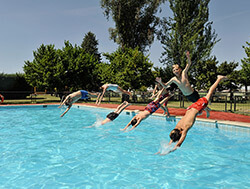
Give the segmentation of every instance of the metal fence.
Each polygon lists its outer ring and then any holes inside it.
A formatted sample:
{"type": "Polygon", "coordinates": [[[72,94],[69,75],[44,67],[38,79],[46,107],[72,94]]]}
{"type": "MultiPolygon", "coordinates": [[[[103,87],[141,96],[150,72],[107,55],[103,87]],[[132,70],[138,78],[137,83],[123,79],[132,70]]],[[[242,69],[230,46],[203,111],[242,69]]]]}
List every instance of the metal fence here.
{"type": "MultiPolygon", "coordinates": [[[[241,114],[250,115],[250,92],[246,93],[247,92],[236,92],[232,93],[222,92],[217,92],[213,94],[213,95],[210,102],[209,107],[213,110],[219,111],[232,112],[241,114]]],[[[179,92],[175,92],[175,94],[170,100],[168,104],[168,107],[182,108],[186,108],[192,104],[192,102],[188,101],[186,97],[182,95],[183,94],[179,92]]],[[[151,94],[147,92],[137,92],[134,96],[133,94],[131,101],[135,103],[145,103],[145,104],[153,100],[151,99],[150,98],[151,94]]],[[[199,92],[199,93],[201,97],[205,96],[208,92],[199,92]]]]}
{"type": "MultiPolygon", "coordinates": [[[[247,92],[236,92],[232,93],[222,92],[216,92],[211,99],[211,103],[209,106],[212,110],[230,112],[248,115],[250,115],[250,92],[246,93],[247,92]]],[[[121,95],[113,92],[107,92],[104,96],[103,102],[112,103],[119,103],[125,100],[129,101],[135,104],[145,105],[152,101],[151,97],[153,93],[147,92],[137,91],[133,93],[132,98],[125,94],[121,95]]],[[[66,92],[61,95],[48,92],[44,93],[45,92],[39,93],[39,92],[35,94],[30,91],[0,91],[0,94],[5,95],[10,95],[13,97],[20,96],[26,100],[24,103],[27,103],[27,98],[32,103],[37,103],[37,99],[39,99],[38,94],[45,94],[58,97],[59,98],[55,100],[59,102],[62,95],[66,95],[71,92],[66,92]]],[[[192,104],[192,102],[190,102],[181,93],[177,91],[174,96],[170,99],[168,103],[168,107],[179,108],[186,108],[192,104]]],[[[205,96],[208,92],[199,92],[201,97],[205,96]]],[[[90,101],[95,101],[95,99],[90,99],[90,101]]],[[[13,98],[16,99],[18,98],[13,98]]]]}

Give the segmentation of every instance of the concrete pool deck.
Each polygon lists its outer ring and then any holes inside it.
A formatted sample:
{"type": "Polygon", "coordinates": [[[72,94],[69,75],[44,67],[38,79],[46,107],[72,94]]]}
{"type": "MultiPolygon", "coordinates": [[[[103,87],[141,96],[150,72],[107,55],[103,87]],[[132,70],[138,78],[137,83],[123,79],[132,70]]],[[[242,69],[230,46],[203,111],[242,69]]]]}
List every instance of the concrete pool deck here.
{"type": "MultiPolygon", "coordinates": [[[[211,111],[210,112],[210,117],[206,119],[206,115],[205,111],[202,115],[198,116],[197,117],[197,121],[198,120],[217,123],[235,125],[245,127],[249,127],[250,129],[250,116],[232,113],[231,112],[211,111]]],[[[114,109],[119,105],[117,104],[110,104],[102,103],[98,106],[93,103],[76,103],[73,105],[86,106],[90,106],[90,107],[114,109]]],[[[171,117],[174,116],[177,118],[181,118],[184,114],[185,116],[186,109],[180,108],[168,108],[171,117]]],[[[2,105],[4,104],[0,105],[0,107],[13,106],[29,106],[50,105],[58,105],[59,107],[59,103],[47,103],[45,104],[15,104],[7,105],[9,104],[2,105]]],[[[128,111],[143,111],[145,107],[146,106],[139,105],[131,105],[125,109],[128,111]]],[[[158,109],[153,115],[161,115],[162,117],[163,111],[162,109],[158,109]]]]}

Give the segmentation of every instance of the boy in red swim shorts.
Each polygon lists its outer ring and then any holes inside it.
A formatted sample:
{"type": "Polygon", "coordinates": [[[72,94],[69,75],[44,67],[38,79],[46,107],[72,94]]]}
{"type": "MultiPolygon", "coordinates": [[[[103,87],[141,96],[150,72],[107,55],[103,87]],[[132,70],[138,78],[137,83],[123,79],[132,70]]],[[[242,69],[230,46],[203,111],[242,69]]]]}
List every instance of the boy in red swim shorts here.
{"type": "MultiPolygon", "coordinates": [[[[189,107],[188,107],[186,112],[184,116],[182,118],[177,124],[175,128],[171,131],[170,135],[169,135],[171,139],[168,145],[169,145],[173,142],[177,142],[177,143],[172,150],[171,149],[168,153],[175,151],[177,148],[181,146],[184,141],[189,130],[193,125],[195,121],[197,115],[203,110],[207,107],[208,102],[210,99],[213,93],[218,85],[220,81],[226,79],[226,76],[224,76],[218,75],[217,78],[216,82],[213,84],[209,90],[208,94],[204,97],[199,99],[198,101],[194,103],[189,107]]],[[[162,154],[160,155],[166,155],[166,153],[162,154]]]]}
{"type": "Polygon", "coordinates": [[[199,111],[197,115],[201,115],[202,114],[202,110],[205,110],[206,112],[206,116],[209,117],[210,115],[209,110],[211,109],[207,109],[208,101],[205,97],[203,97],[201,98],[194,103],[186,109],[188,110],[192,108],[194,108],[198,110],[199,111]]]}

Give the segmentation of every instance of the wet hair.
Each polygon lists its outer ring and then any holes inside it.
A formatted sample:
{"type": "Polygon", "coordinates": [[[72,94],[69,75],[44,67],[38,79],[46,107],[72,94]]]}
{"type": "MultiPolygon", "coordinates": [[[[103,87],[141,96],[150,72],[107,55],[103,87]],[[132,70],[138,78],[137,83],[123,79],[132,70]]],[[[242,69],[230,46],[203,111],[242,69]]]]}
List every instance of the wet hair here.
{"type": "Polygon", "coordinates": [[[173,129],[170,134],[170,136],[169,134],[170,138],[174,141],[172,142],[175,142],[179,140],[181,136],[180,131],[179,129],[173,129]]]}
{"type": "Polygon", "coordinates": [[[134,126],[137,122],[136,118],[135,120],[134,118],[131,122],[131,125],[134,126]]]}

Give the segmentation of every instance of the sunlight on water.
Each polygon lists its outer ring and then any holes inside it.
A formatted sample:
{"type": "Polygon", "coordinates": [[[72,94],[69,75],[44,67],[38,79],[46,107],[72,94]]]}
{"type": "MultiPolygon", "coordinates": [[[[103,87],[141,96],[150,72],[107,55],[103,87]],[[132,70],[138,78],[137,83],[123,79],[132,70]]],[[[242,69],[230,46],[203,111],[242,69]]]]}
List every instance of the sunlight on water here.
{"type": "Polygon", "coordinates": [[[130,132],[121,132],[120,129],[125,127],[132,117],[124,112],[115,120],[102,126],[101,122],[111,110],[84,107],[80,108],[74,107],[61,119],[60,116],[63,111],[55,106],[29,108],[6,108],[0,107],[0,176],[0,187],[5,188],[205,188],[240,188],[250,188],[250,182],[250,137],[242,133],[227,132],[217,129],[195,125],[189,132],[185,141],[179,149],[172,153],[167,154],[174,144],[168,146],[170,132],[176,124],[174,120],[153,116],[142,122],[137,128],[130,132]],[[158,151],[166,156],[155,155],[158,151]]]}

